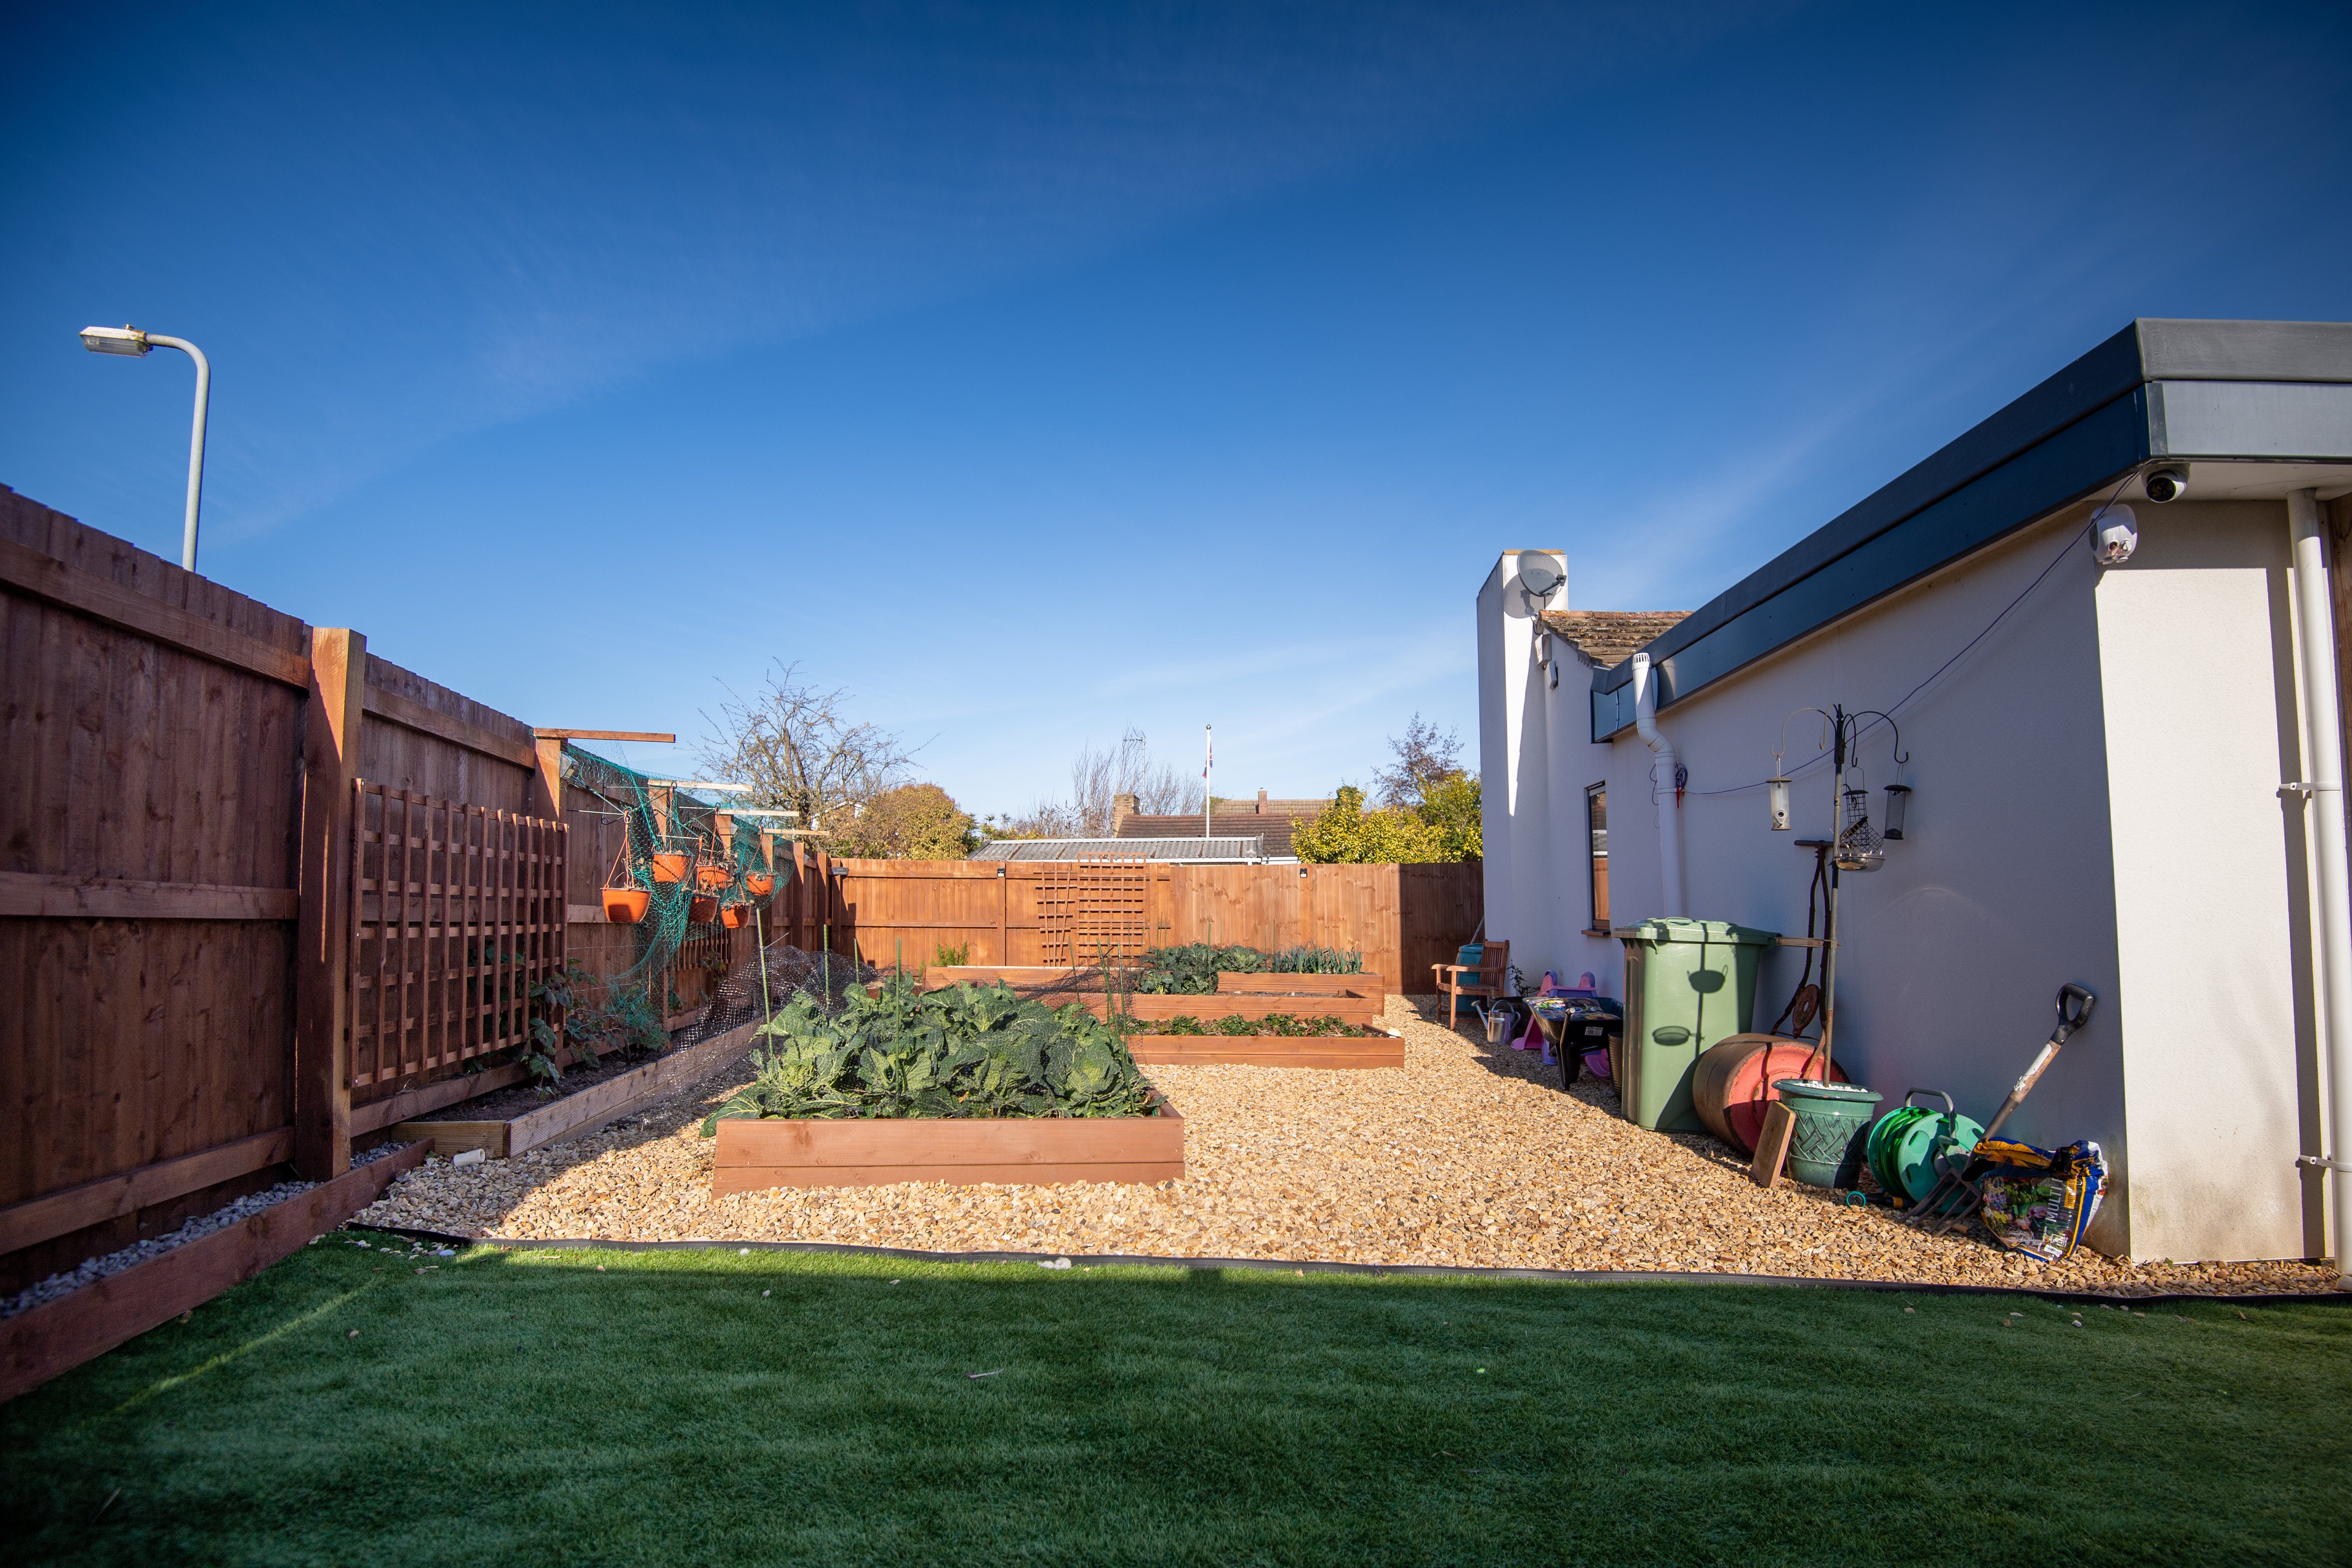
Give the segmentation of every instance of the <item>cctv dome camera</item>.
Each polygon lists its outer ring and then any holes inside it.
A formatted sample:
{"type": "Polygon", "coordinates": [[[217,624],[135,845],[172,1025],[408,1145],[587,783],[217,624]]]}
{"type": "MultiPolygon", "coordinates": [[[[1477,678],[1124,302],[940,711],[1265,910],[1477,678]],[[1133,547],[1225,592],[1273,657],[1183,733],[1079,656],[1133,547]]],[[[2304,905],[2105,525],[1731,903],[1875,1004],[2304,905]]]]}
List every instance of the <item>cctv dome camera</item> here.
{"type": "Polygon", "coordinates": [[[2144,489],[2147,500],[2159,504],[2172,502],[2185,493],[2189,486],[2189,469],[2188,465],[2182,464],[2158,468],[2148,472],[2144,479],[2144,489]]]}

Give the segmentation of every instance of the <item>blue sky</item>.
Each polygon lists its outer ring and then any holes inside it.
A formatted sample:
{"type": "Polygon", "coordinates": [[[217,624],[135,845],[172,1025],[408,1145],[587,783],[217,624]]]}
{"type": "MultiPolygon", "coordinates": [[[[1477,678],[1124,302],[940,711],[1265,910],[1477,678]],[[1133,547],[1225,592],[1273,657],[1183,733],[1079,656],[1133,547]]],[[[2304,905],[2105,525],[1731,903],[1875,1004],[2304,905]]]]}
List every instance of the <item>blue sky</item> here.
{"type": "MultiPolygon", "coordinates": [[[[1182,763],[1217,723],[1220,794],[1304,795],[1366,777],[1414,710],[1475,737],[1471,596],[1501,548],[1564,547],[1578,608],[1694,606],[2136,315],[2352,318],[2345,190],[2352,185],[2352,28],[2338,7],[1550,6],[1114,5],[11,7],[0,63],[0,482],[176,559],[190,378],[185,360],[87,355],[74,331],[124,321],[198,341],[215,364],[203,570],[311,623],[358,626],[377,652],[537,724],[705,731],[722,692],[787,659],[922,746],[923,772],[976,811],[1008,810],[1063,786],[1071,753],[1135,725],[1182,763]]],[[[614,747],[642,765],[691,770],[688,748],[614,747]]]]}

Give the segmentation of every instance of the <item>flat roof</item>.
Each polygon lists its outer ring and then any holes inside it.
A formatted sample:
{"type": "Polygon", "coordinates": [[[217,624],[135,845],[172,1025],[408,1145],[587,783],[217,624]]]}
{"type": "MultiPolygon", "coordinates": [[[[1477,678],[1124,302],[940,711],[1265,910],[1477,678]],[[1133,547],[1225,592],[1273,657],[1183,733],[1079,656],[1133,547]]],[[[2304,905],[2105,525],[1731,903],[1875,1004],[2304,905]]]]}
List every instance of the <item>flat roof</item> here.
{"type": "MultiPolygon", "coordinates": [[[[2158,459],[2267,464],[2352,463],[2352,323],[2141,320],[2131,324],[1769,562],[1645,645],[1659,671],[1659,705],[1664,708],[1890,593],[2124,479],[2158,459]]],[[[1600,741],[1632,726],[1631,657],[1592,677],[1592,737],[1600,741]]],[[[2192,467],[2189,498],[2200,494],[2192,467]]]]}

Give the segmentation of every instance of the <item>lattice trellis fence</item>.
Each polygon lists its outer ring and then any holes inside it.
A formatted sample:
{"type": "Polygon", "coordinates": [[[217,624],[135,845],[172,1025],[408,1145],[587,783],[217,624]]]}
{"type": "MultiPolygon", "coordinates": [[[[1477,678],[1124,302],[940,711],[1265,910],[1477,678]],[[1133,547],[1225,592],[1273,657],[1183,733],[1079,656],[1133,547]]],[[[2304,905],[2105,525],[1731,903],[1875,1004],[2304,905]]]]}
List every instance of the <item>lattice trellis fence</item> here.
{"type": "Polygon", "coordinates": [[[1147,945],[1146,904],[1150,867],[1142,856],[1101,855],[1041,863],[1035,890],[1038,928],[1046,963],[1074,967],[1095,965],[1121,968],[1139,966],[1147,945]]]}
{"type": "Polygon", "coordinates": [[[404,1083],[523,1043],[529,1037],[531,986],[564,968],[566,826],[561,822],[478,807],[359,780],[352,827],[349,1023],[351,1086],[372,1100],[404,1083]]]}

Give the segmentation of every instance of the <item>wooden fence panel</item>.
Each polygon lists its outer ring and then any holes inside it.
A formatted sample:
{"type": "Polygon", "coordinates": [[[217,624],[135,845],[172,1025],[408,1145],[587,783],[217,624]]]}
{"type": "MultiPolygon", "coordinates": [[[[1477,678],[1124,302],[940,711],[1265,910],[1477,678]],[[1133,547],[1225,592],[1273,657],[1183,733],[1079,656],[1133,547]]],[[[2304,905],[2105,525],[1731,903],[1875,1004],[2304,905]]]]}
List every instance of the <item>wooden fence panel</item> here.
{"type": "MultiPolygon", "coordinates": [[[[1147,868],[1143,917],[1150,946],[1211,941],[1276,950],[1305,943],[1360,951],[1369,970],[1390,977],[1396,989],[1420,992],[1441,948],[1447,956],[1475,927],[1483,881],[1479,865],[1439,866],[1153,866],[1147,868]]],[[[1053,862],[840,861],[836,951],[854,950],[866,962],[887,965],[902,950],[909,965],[933,963],[938,945],[968,945],[971,963],[1022,965],[1064,963],[1041,920],[1040,891],[1053,862]]]]}
{"type": "Polygon", "coordinates": [[[0,1233],[10,1244],[0,1267],[3,1291],[266,1184],[270,1161],[177,1163],[228,1144],[267,1153],[288,1121],[296,838],[309,630],[302,624],[0,488],[0,752],[8,771],[0,794],[0,972],[11,978],[0,1005],[0,1233]],[[125,1199],[92,1224],[86,1206],[42,1201],[152,1167],[169,1167],[163,1178],[117,1184],[125,1199]]]}
{"type": "Polygon", "coordinates": [[[1392,986],[1402,993],[1425,994],[1432,986],[1432,965],[1454,962],[1458,950],[1478,929],[1484,918],[1483,865],[1474,863],[1412,865],[1399,868],[1399,968],[1391,974],[1392,986]]]}

